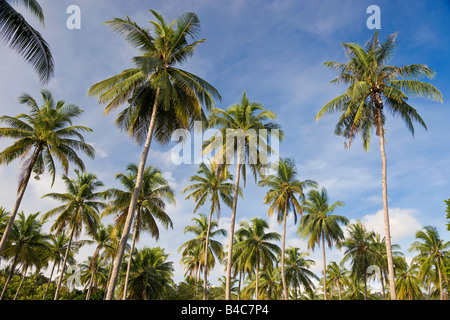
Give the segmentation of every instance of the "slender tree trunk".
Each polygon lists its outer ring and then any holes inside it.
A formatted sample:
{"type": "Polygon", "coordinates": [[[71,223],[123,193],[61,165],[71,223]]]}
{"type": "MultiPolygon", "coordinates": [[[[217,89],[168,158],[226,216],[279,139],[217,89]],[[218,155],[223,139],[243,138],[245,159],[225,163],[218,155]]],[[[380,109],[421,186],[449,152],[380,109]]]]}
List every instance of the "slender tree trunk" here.
{"type": "Polygon", "coordinates": [[[23,266],[24,270],[23,270],[21,279],[18,289],[17,289],[14,297],[13,300],[16,300],[19,294],[22,287],[23,283],[26,273],[26,272],[28,268],[28,265],[27,267],[23,266]]]}
{"type": "Polygon", "coordinates": [[[112,268],[113,260],[112,260],[109,265],[109,268],[107,280],[104,293],[103,298],[104,301],[106,299],[107,289],[109,284],[112,271],[112,268]]]}
{"type": "Polygon", "coordinates": [[[444,300],[444,294],[443,285],[442,274],[439,261],[437,257],[436,258],[436,263],[439,279],[440,296],[440,300],[444,300]]]}
{"type": "Polygon", "coordinates": [[[339,279],[338,281],[337,285],[338,283],[338,288],[339,300],[342,300],[341,289],[341,284],[339,279]]]}
{"type": "Polygon", "coordinates": [[[256,274],[255,272],[256,277],[255,294],[255,300],[258,300],[259,282],[259,267],[260,269],[259,262],[259,254],[257,250],[256,256],[257,254],[256,265],[256,274]]]}
{"type": "Polygon", "coordinates": [[[30,163],[27,169],[26,173],[19,189],[17,198],[12,212],[9,219],[6,227],[2,236],[0,243],[0,258],[1,258],[3,250],[7,241],[8,236],[12,227],[17,213],[23,197],[33,170],[33,168],[42,149],[42,145],[38,145],[35,150],[30,163]]]}
{"type": "MultiPolygon", "coordinates": [[[[367,300],[367,272],[364,272],[364,300],[367,300]]],[[[367,269],[368,268],[364,269],[367,270],[367,269]]]]}
{"type": "Polygon", "coordinates": [[[212,209],[209,216],[208,226],[206,235],[205,246],[205,253],[204,262],[205,266],[204,275],[203,294],[203,300],[206,300],[207,290],[207,277],[208,267],[207,269],[208,263],[208,254],[209,240],[212,217],[213,211],[212,209]]]}
{"type": "Polygon", "coordinates": [[[381,108],[378,108],[379,124],[378,128],[379,132],[378,133],[380,140],[380,150],[382,161],[382,184],[383,206],[384,217],[385,233],[386,250],[388,266],[388,271],[389,281],[391,300],[396,300],[395,283],[395,277],[393,261],[391,243],[390,229],[389,218],[388,206],[387,187],[387,163],[385,150],[384,131],[383,125],[381,119],[381,108]]]}
{"type": "Polygon", "coordinates": [[[137,173],[136,185],[131,198],[126,220],[124,226],[123,232],[119,243],[118,250],[114,263],[110,281],[107,293],[106,300],[112,300],[114,295],[115,288],[120,269],[120,267],[131,227],[132,220],[137,203],[143,178],[143,174],[153,135],[154,126],[156,121],[157,107],[159,96],[160,88],[158,88],[155,95],[155,100],[146,140],[137,173]]]}
{"type": "Polygon", "coordinates": [[[285,246],[286,230],[287,210],[287,201],[284,209],[283,224],[282,249],[281,256],[281,272],[283,288],[284,298],[286,301],[289,298],[288,293],[286,281],[285,272],[285,246]]]}
{"type": "Polygon", "coordinates": [[[54,270],[56,266],[56,259],[53,265],[49,279],[44,293],[42,301],[43,300],[45,300],[48,289],[51,282],[52,277],[54,272],[54,270]]]}
{"type": "Polygon", "coordinates": [[[326,259],[325,246],[324,235],[322,232],[322,240],[323,258],[323,274],[324,272],[323,282],[324,300],[327,300],[326,282],[326,259]]]}
{"type": "Polygon", "coordinates": [[[380,278],[382,287],[382,291],[385,301],[386,299],[385,286],[384,282],[386,281],[384,281],[383,268],[380,273],[380,278]]]}
{"type": "Polygon", "coordinates": [[[61,286],[64,273],[67,260],[71,245],[71,244],[75,229],[75,226],[72,226],[72,230],[70,235],[68,244],[63,261],[60,277],[59,276],[57,287],[55,293],[54,300],[58,300],[59,293],[61,286]]]}
{"type": "Polygon", "coordinates": [[[130,250],[129,258],[127,267],[127,271],[124,286],[124,290],[122,300],[126,300],[127,294],[127,290],[129,278],[129,276],[131,268],[132,256],[135,246],[136,239],[139,221],[139,215],[138,215],[135,220],[133,236],[132,243],[130,250]]]}
{"type": "Polygon", "coordinates": [[[97,261],[100,249],[100,245],[98,245],[94,254],[94,258],[91,265],[92,273],[88,286],[88,291],[86,296],[86,300],[90,300],[93,284],[97,266],[97,261]]]}
{"type": "Polygon", "coordinates": [[[229,239],[228,250],[227,270],[226,281],[226,300],[231,300],[231,279],[232,259],[232,255],[233,243],[235,223],[238,194],[239,186],[241,162],[241,152],[239,149],[238,154],[236,172],[236,177],[234,195],[232,208],[231,219],[229,239]]]}
{"type": "Polygon", "coordinates": [[[240,300],[241,292],[241,286],[242,276],[242,272],[240,269],[239,274],[238,290],[238,295],[237,299],[240,300]]]}
{"type": "Polygon", "coordinates": [[[15,268],[17,264],[17,257],[16,255],[12,264],[10,272],[6,280],[0,296],[0,300],[2,300],[6,291],[6,289],[10,281],[13,276],[15,268]]]}

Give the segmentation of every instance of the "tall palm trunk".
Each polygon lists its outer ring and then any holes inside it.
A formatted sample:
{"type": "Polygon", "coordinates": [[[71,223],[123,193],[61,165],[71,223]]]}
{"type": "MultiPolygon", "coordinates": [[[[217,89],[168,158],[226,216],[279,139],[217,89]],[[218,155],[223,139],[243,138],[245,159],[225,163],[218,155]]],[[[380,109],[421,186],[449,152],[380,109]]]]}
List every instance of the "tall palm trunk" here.
{"type": "Polygon", "coordinates": [[[236,177],[234,195],[232,208],[231,219],[230,231],[228,249],[227,271],[226,280],[226,300],[231,300],[231,280],[232,258],[232,253],[234,233],[236,214],[237,203],[239,186],[241,162],[241,153],[239,150],[237,160],[236,177]]]}
{"type": "Polygon", "coordinates": [[[48,289],[51,282],[51,281],[54,271],[56,264],[56,259],[53,265],[49,279],[47,283],[47,284],[43,297],[43,299],[41,300],[45,300],[48,289]]]}
{"type": "Polygon", "coordinates": [[[255,294],[255,300],[258,300],[259,282],[259,270],[260,266],[259,259],[259,251],[257,251],[256,254],[256,277],[255,294]]]}
{"type": "Polygon", "coordinates": [[[203,295],[203,300],[206,300],[207,286],[207,279],[208,267],[207,269],[208,263],[208,254],[209,240],[211,224],[213,211],[213,209],[212,207],[209,217],[208,226],[206,235],[205,246],[205,255],[204,262],[205,266],[204,273],[203,295]]]}
{"type": "MultiPolygon", "coordinates": [[[[138,214],[135,220],[133,236],[132,243],[130,250],[128,263],[127,268],[126,276],[124,286],[124,290],[122,300],[126,300],[127,294],[127,290],[129,278],[129,276],[131,268],[132,256],[135,246],[136,239],[139,221],[139,213],[138,214]]],[[[139,212],[138,208],[137,212],[139,212]]]]}
{"type": "Polygon", "coordinates": [[[1,259],[3,249],[4,249],[9,233],[12,227],[17,213],[23,197],[33,170],[33,168],[41,151],[43,146],[39,145],[36,147],[30,163],[25,174],[24,178],[21,183],[15,205],[9,219],[6,227],[2,236],[0,243],[0,257],[1,259]]]}
{"type": "Polygon", "coordinates": [[[378,102],[379,106],[377,107],[378,117],[378,133],[380,140],[380,150],[382,161],[382,189],[383,205],[384,219],[385,235],[386,249],[388,268],[388,273],[390,290],[391,300],[397,300],[396,296],[395,287],[395,278],[393,261],[391,243],[390,229],[389,218],[388,206],[387,187],[387,163],[385,149],[384,130],[382,120],[382,116],[381,111],[382,107],[382,103],[381,98],[378,102]]]}
{"type": "Polygon", "coordinates": [[[17,254],[14,258],[11,268],[10,272],[6,280],[0,296],[0,300],[2,300],[6,291],[6,289],[10,281],[13,276],[15,268],[17,264],[17,254]]]}
{"type": "Polygon", "coordinates": [[[288,292],[286,283],[285,272],[285,247],[286,229],[287,209],[287,202],[286,202],[283,219],[283,230],[281,254],[281,272],[283,289],[284,295],[284,299],[287,300],[289,299],[288,292]]]}
{"type": "Polygon", "coordinates": [[[339,300],[342,300],[341,289],[341,283],[339,279],[337,283],[338,285],[338,290],[339,300]]]}
{"type": "Polygon", "coordinates": [[[443,283],[442,274],[440,266],[439,260],[436,256],[436,263],[438,274],[439,280],[440,296],[440,300],[445,300],[444,296],[443,283]]]}
{"type": "Polygon", "coordinates": [[[18,288],[16,291],[15,295],[13,299],[14,300],[16,300],[19,294],[22,287],[23,283],[26,273],[26,272],[28,268],[28,266],[24,266],[23,269],[21,280],[18,288]]]}
{"type": "Polygon", "coordinates": [[[72,240],[75,230],[75,224],[74,226],[73,224],[72,229],[69,239],[69,240],[65,254],[62,265],[60,277],[59,276],[57,287],[55,293],[54,300],[58,300],[59,293],[61,286],[64,273],[67,260],[71,245],[72,240]]]}
{"type": "Polygon", "coordinates": [[[98,245],[94,254],[93,260],[91,264],[92,273],[88,286],[88,291],[86,295],[86,300],[89,300],[92,292],[92,289],[94,281],[97,265],[97,261],[101,245],[98,245]]]}
{"type": "Polygon", "coordinates": [[[131,198],[127,216],[124,226],[122,236],[120,240],[116,257],[114,261],[113,269],[107,292],[106,300],[112,300],[116,284],[120,269],[120,267],[131,227],[132,220],[134,212],[135,211],[142,183],[144,170],[153,135],[153,132],[156,120],[157,108],[160,90],[160,88],[158,88],[155,95],[155,101],[153,107],[152,114],[146,140],[137,173],[136,184],[131,198]]]}
{"type": "Polygon", "coordinates": [[[324,300],[327,300],[326,280],[326,257],[325,248],[324,233],[322,233],[322,241],[323,259],[323,274],[324,272],[323,282],[324,300]]]}

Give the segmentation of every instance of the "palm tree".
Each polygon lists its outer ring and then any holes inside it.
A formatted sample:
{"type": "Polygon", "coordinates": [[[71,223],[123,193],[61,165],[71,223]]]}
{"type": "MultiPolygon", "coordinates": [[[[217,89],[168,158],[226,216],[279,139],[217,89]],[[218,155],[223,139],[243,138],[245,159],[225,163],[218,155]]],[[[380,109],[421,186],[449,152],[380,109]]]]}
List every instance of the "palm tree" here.
{"type": "Polygon", "coordinates": [[[173,262],[167,261],[168,256],[161,247],[149,248],[145,247],[140,250],[136,250],[133,255],[129,283],[129,290],[130,294],[128,299],[133,300],[143,300],[156,299],[160,298],[164,290],[172,281],[173,271],[174,271],[173,262]]]}
{"type": "MultiPolygon", "coordinates": [[[[43,300],[45,300],[56,266],[58,270],[64,258],[66,250],[67,250],[69,241],[69,237],[63,232],[58,234],[50,234],[49,238],[49,242],[45,251],[44,256],[44,261],[48,262],[53,261],[53,264],[46,288],[43,295],[43,300]]],[[[74,255],[78,250],[81,245],[81,242],[74,242],[71,246],[71,250],[69,250],[68,263],[73,265],[75,262],[74,255]]]]}
{"type": "Polygon", "coordinates": [[[286,284],[285,267],[285,249],[286,227],[286,223],[288,212],[292,210],[294,215],[294,225],[297,221],[297,212],[300,212],[303,217],[303,211],[296,197],[304,198],[304,189],[307,187],[317,187],[317,183],[312,180],[307,180],[301,181],[296,178],[298,174],[295,163],[292,159],[280,159],[279,163],[278,163],[276,175],[269,175],[263,178],[258,184],[261,187],[269,186],[270,190],[267,193],[264,199],[264,204],[271,204],[268,213],[270,217],[276,211],[278,215],[277,220],[281,223],[283,223],[283,228],[281,262],[281,274],[283,287],[283,291],[285,300],[288,300],[288,289],[286,284]]]}
{"type": "Polygon", "coordinates": [[[17,140],[0,153],[0,164],[9,163],[21,156],[22,167],[19,176],[19,185],[17,199],[13,210],[0,242],[0,256],[1,256],[10,231],[32,173],[36,173],[36,179],[47,170],[52,174],[52,186],[54,182],[56,171],[55,160],[59,161],[67,174],[70,162],[74,163],[79,169],[84,170],[84,163],[78,156],[76,151],[81,151],[90,157],[94,158],[94,151],[93,147],[85,143],[82,133],[93,131],[87,127],[72,125],[72,121],[82,113],[78,106],[67,104],[62,100],[55,102],[54,98],[48,90],[42,90],[43,107],[39,107],[34,99],[28,94],[24,94],[19,97],[19,102],[28,106],[30,110],[30,114],[20,114],[15,117],[7,116],[0,117],[0,122],[5,123],[10,127],[0,127],[0,137],[11,138],[17,140]]]}
{"type": "MultiPolygon", "coordinates": [[[[169,227],[173,228],[173,223],[165,210],[166,202],[170,204],[175,204],[175,198],[174,191],[163,176],[160,170],[151,166],[147,166],[144,171],[143,176],[143,180],[136,206],[136,215],[134,224],[134,228],[129,258],[131,258],[134,250],[136,241],[138,241],[142,232],[147,231],[157,240],[159,239],[159,229],[156,220],[160,222],[166,230],[169,227]]],[[[135,164],[129,164],[127,168],[127,174],[120,173],[115,176],[127,190],[110,189],[109,191],[115,198],[102,214],[102,217],[117,212],[116,223],[114,230],[115,235],[123,229],[125,224],[133,192],[136,182],[139,167],[135,164]]],[[[126,300],[129,271],[131,266],[131,260],[128,261],[127,274],[123,290],[124,294],[123,299],[126,300]]]]}
{"type": "Polygon", "coordinates": [[[184,265],[185,270],[186,270],[184,275],[187,282],[192,281],[194,284],[194,297],[198,296],[197,295],[197,290],[200,273],[202,269],[203,261],[204,261],[201,255],[202,253],[202,246],[195,246],[188,250],[184,250],[180,262],[181,265],[184,265]]]}
{"type": "MultiPolygon", "coordinates": [[[[228,207],[232,207],[232,200],[233,184],[227,181],[232,180],[232,177],[226,169],[219,172],[216,164],[211,163],[209,168],[206,164],[202,163],[199,167],[197,174],[191,177],[190,181],[194,183],[186,187],[182,190],[182,193],[192,192],[187,195],[186,199],[192,198],[196,203],[193,213],[197,211],[200,206],[204,205],[208,197],[210,197],[211,204],[208,222],[208,228],[206,234],[205,247],[209,248],[209,241],[212,218],[213,214],[217,212],[218,219],[220,219],[220,211],[221,213],[220,200],[222,200],[228,207]]],[[[208,268],[204,268],[203,300],[206,300],[207,279],[208,268]]],[[[208,255],[205,250],[204,261],[204,265],[208,266],[208,255]]]]}
{"type": "MultiPolygon", "coordinates": [[[[14,9],[6,0],[0,0],[0,38],[13,49],[19,53],[27,62],[31,64],[37,73],[41,84],[47,83],[54,73],[54,63],[48,43],[42,38],[41,34],[28,23],[21,14],[14,9]]],[[[42,9],[36,0],[16,0],[11,2],[22,5],[44,26],[44,14],[42,9]]]]}
{"type": "Polygon", "coordinates": [[[316,121],[329,113],[340,112],[341,116],[336,126],[335,134],[344,136],[349,142],[350,148],[352,139],[357,133],[361,134],[364,148],[368,151],[371,139],[372,129],[375,128],[380,141],[380,150],[382,162],[382,186],[385,235],[387,253],[391,299],[395,301],[395,285],[393,260],[392,256],[387,194],[387,166],[385,148],[385,131],[386,109],[393,115],[399,115],[404,121],[410,132],[414,135],[413,121],[417,122],[426,129],[426,124],[414,108],[407,103],[408,95],[416,97],[423,97],[442,102],[442,95],[433,85],[417,80],[423,77],[433,78],[434,72],[427,65],[415,64],[400,67],[388,65],[388,61],[393,55],[396,45],[396,34],[390,35],[384,43],[379,42],[377,31],[363,49],[359,44],[351,43],[344,43],[343,47],[349,57],[348,63],[326,62],[324,65],[340,73],[332,83],[349,85],[345,92],[328,103],[316,114],[316,121]]]}
{"type": "Polygon", "coordinates": [[[397,273],[396,284],[395,284],[397,296],[398,300],[422,300],[423,296],[421,288],[421,281],[418,274],[419,265],[415,264],[409,266],[404,257],[400,257],[402,262],[399,267],[396,268],[397,273]]]}
{"type": "Polygon", "coordinates": [[[196,14],[192,13],[183,14],[171,23],[167,23],[159,13],[150,10],[157,21],[151,21],[154,31],[140,27],[128,17],[124,19],[117,18],[111,21],[106,22],[114,31],[120,34],[133,46],[139,49],[142,55],[135,57],[133,61],[136,67],[93,85],[89,90],[88,94],[92,96],[98,96],[99,103],[109,103],[105,108],[105,113],[109,113],[124,103],[130,102],[130,107],[124,110],[117,119],[116,124],[125,129],[141,143],[145,141],[137,175],[136,184],[131,200],[127,217],[113,269],[106,299],[112,299],[115,286],[126,243],[131,226],[131,222],[137,202],[143,178],[145,164],[153,136],[161,143],[166,143],[170,141],[170,135],[175,128],[190,128],[194,119],[205,119],[202,103],[209,109],[213,106],[213,98],[221,98],[216,89],[204,80],[191,73],[175,67],[193,55],[195,49],[204,39],[199,40],[189,43],[189,38],[195,40],[200,28],[200,23],[196,14]]]}
{"type": "MultiPolygon", "coordinates": [[[[385,279],[388,279],[388,267],[387,263],[386,242],[383,236],[383,239],[380,234],[376,233],[375,232],[375,236],[373,240],[373,249],[378,253],[375,256],[375,265],[380,266],[380,273],[379,271],[380,281],[382,286],[382,290],[384,298],[386,298],[385,285],[385,279]]],[[[399,262],[402,266],[402,260],[403,253],[400,251],[396,251],[400,249],[400,246],[396,244],[391,244],[391,249],[394,265],[394,269],[399,262]]],[[[374,275],[376,276],[376,272],[374,275]]]]}
{"type": "Polygon", "coordinates": [[[251,219],[250,223],[246,221],[240,223],[240,228],[237,232],[244,240],[235,244],[235,253],[239,256],[238,263],[244,266],[248,270],[254,270],[255,274],[255,300],[258,300],[259,280],[259,271],[262,266],[264,270],[273,268],[273,261],[276,261],[276,255],[281,253],[280,247],[270,241],[279,241],[281,237],[279,233],[273,232],[266,233],[265,230],[269,228],[267,221],[256,217],[251,219]]]}
{"type": "Polygon", "coordinates": [[[91,262],[90,269],[91,276],[88,283],[88,290],[86,296],[86,300],[89,300],[92,292],[92,288],[94,283],[94,278],[95,278],[98,265],[98,261],[100,257],[100,251],[107,249],[112,249],[111,240],[111,236],[110,231],[106,227],[101,224],[100,223],[92,236],[94,241],[97,245],[91,262]]]}
{"type": "Polygon", "coordinates": [[[326,281],[326,264],[325,243],[325,239],[329,248],[338,243],[344,239],[344,234],[339,224],[347,225],[348,221],[347,217],[331,214],[339,207],[343,207],[344,203],[341,201],[337,201],[330,205],[329,202],[329,198],[326,189],[322,187],[321,191],[315,190],[308,191],[307,199],[303,199],[303,211],[307,213],[303,218],[297,231],[297,235],[299,235],[304,239],[308,238],[308,249],[314,250],[317,245],[322,245],[323,257],[323,281],[324,299],[327,300],[326,281]]]}
{"type": "MultiPolygon", "coordinates": [[[[199,267],[195,270],[199,272],[203,267],[205,279],[209,271],[215,267],[216,256],[219,260],[223,260],[223,247],[221,242],[211,239],[216,236],[226,236],[226,231],[223,229],[214,229],[218,227],[218,221],[214,220],[210,221],[205,214],[200,214],[200,216],[191,219],[196,224],[192,226],[186,226],[183,233],[192,233],[197,236],[193,239],[187,241],[180,246],[179,251],[183,248],[182,257],[189,256],[191,252],[197,248],[199,248],[198,253],[198,263],[199,267]],[[206,259],[200,260],[206,256],[206,259]]],[[[207,284],[204,279],[203,299],[206,300],[206,291],[205,287],[207,284]]]]}
{"type": "Polygon", "coordinates": [[[22,279],[28,267],[32,265],[41,266],[41,250],[46,247],[46,243],[49,237],[42,233],[43,222],[39,221],[38,217],[40,214],[39,212],[26,216],[23,212],[19,212],[17,221],[16,221],[13,226],[8,244],[4,251],[4,256],[12,259],[12,261],[9,274],[5,281],[2,292],[0,296],[0,300],[2,300],[6,291],[6,289],[15,271],[18,264],[22,264],[22,279]]]}
{"type": "Polygon", "coordinates": [[[342,264],[351,258],[351,274],[357,279],[363,278],[364,282],[364,299],[367,300],[367,270],[370,265],[375,265],[378,260],[382,257],[377,250],[375,240],[375,232],[367,230],[364,224],[359,220],[347,228],[349,234],[346,239],[339,244],[339,248],[345,247],[344,256],[342,260],[342,264]]]}
{"type": "Polygon", "coordinates": [[[315,265],[315,261],[311,259],[308,259],[309,253],[300,251],[300,249],[295,247],[289,247],[286,253],[286,261],[285,259],[286,267],[285,272],[286,280],[287,284],[293,288],[294,299],[297,300],[298,296],[298,291],[302,285],[305,290],[311,290],[315,289],[312,279],[319,280],[319,278],[311,271],[308,269],[312,266],[315,265]]]}
{"type": "Polygon", "coordinates": [[[418,251],[419,253],[412,261],[420,264],[419,274],[425,274],[430,272],[433,266],[438,276],[439,290],[441,300],[445,300],[445,296],[443,286],[443,272],[448,266],[450,255],[450,241],[445,242],[441,238],[436,228],[431,226],[425,226],[422,230],[418,231],[415,236],[416,240],[410,247],[409,251],[418,251]]]}
{"type": "Polygon", "coordinates": [[[44,214],[43,219],[47,219],[57,214],[59,214],[50,230],[51,232],[55,231],[58,235],[66,229],[70,230],[69,240],[62,265],[61,272],[55,294],[54,300],[57,300],[64,275],[65,268],[71,247],[72,238],[78,238],[83,230],[84,225],[89,235],[94,235],[100,222],[99,215],[99,210],[107,206],[102,200],[107,198],[108,192],[96,192],[98,188],[103,186],[102,182],[98,180],[95,174],[85,172],[81,173],[75,169],[76,179],[71,179],[64,174],[62,178],[66,186],[67,193],[50,193],[42,196],[51,198],[64,203],[64,204],[53,209],[44,214]]]}
{"type": "Polygon", "coordinates": [[[204,142],[204,148],[203,153],[208,154],[216,148],[217,152],[212,160],[218,164],[231,164],[234,160],[234,154],[237,153],[234,195],[233,199],[229,237],[227,264],[227,282],[226,299],[230,301],[231,297],[230,287],[231,283],[231,279],[234,231],[241,173],[245,188],[246,180],[246,173],[247,163],[250,167],[256,181],[258,177],[268,165],[267,160],[267,155],[274,151],[264,141],[264,139],[257,139],[256,133],[262,130],[275,130],[274,132],[279,134],[272,135],[282,141],[284,134],[279,128],[279,125],[269,121],[277,118],[274,112],[267,110],[260,104],[256,102],[250,102],[244,91],[241,103],[232,105],[225,110],[217,108],[213,109],[209,118],[209,127],[219,126],[219,131],[210,139],[204,142]],[[234,135],[237,135],[237,144],[234,140],[234,135]],[[220,135],[222,138],[222,145],[219,137],[220,135]]]}
{"type": "Polygon", "coordinates": [[[332,261],[327,267],[326,273],[327,279],[327,286],[331,287],[333,292],[334,287],[338,286],[337,287],[338,291],[339,300],[342,300],[342,291],[343,279],[345,278],[347,271],[342,265],[338,265],[335,261],[332,261]]]}

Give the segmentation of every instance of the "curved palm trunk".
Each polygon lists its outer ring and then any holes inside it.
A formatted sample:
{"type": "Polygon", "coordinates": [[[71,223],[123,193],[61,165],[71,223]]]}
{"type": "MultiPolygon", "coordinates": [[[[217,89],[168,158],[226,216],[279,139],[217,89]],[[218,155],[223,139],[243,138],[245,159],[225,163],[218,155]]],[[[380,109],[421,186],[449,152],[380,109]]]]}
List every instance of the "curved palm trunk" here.
{"type": "Polygon", "coordinates": [[[28,266],[26,266],[23,271],[22,274],[21,280],[18,288],[13,299],[14,300],[16,300],[19,294],[23,284],[24,278],[25,278],[26,272],[28,268],[28,266]]]}
{"type": "Polygon", "coordinates": [[[2,300],[6,291],[6,289],[10,281],[13,276],[15,268],[17,264],[17,254],[14,259],[13,264],[12,264],[10,272],[6,280],[0,296],[0,300],[2,300]]]}
{"type": "Polygon", "coordinates": [[[4,249],[7,239],[14,222],[17,213],[23,197],[29,181],[34,166],[40,153],[42,150],[42,146],[38,145],[35,150],[34,153],[23,180],[20,185],[18,195],[12,212],[7,225],[2,236],[0,243],[0,257],[1,259],[3,249],[4,249]]]}
{"type": "Polygon", "coordinates": [[[241,156],[241,152],[238,152],[237,164],[236,173],[236,178],[234,194],[232,209],[230,231],[228,249],[227,271],[226,280],[226,300],[231,300],[231,280],[232,258],[232,253],[234,233],[236,214],[237,202],[239,186],[241,163],[240,165],[241,156]]]}
{"type": "Polygon", "coordinates": [[[390,229],[389,218],[388,206],[387,187],[387,163],[385,150],[384,131],[383,125],[381,121],[381,109],[382,108],[378,107],[378,116],[380,120],[378,127],[378,133],[380,140],[380,150],[382,161],[382,186],[383,206],[384,218],[385,234],[386,250],[388,266],[388,273],[390,290],[391,300],[397,300],[396,296],[395,287],[395,278],[393,261],[391,243],[390,229]]]}
{"type": "Polygon", "coordinates": [[[285,273],[285,246],[286,230],[287,202],[284,210],[283,225],[282,247],[281,258],[281,271],[282,281],[284,296],[285,300],[289,299],[287,287],[285,273]]]}
{"type": "Polygon", "coordinates": [[[57,287],[55,293],[54,300],[58,300],[59,293],[61,286],[64,273],[67,260],[71,245],[71,244],[75,229],[75,226],[73,226],[72,229],[67,247],[63,261],[60,277],[59,276],[57,287]]]}
{"type": "Polygon", "coordinates": [[[323,258],[323,271],[324,273],[323,282],[324,300],[327,300],[326,280],[326,259],[325,246],[324,235],[322,232],[322,240],[323,258]]]}
{"type": "Polygon", "coordinates": [[[106,300],[113,300],[114,292],[122,260],[131,226],[133,216],[136,206],[142,183],[144,170],[146,161],[149,151],[153,135],[153,130],[156,122],[157,106],[157,101],[158,103],[160,89],[158,88],[156,92],[151,119],[143,151],[138,169],[135,188],[132,195],[128,212],[122,235],[120,240],[116,257],[114,261],[113,269],[106,296],[106,300]]]}
{"type": "Polygon", "coordinates": [[[88,286],[88,291],[86,296],[86,300],[89,300],[92,292],[92,289],[97,266],[97,261],[101,245],[98,245],[94,254],[94,258],[92,262],[92,273],[88,286]]]}
{"type": "Polygon", "coordinates": [[[48,289],[51,282],[52,277],[54,272],[54,270],[56,266],[56,259],[53,265],[49,279],[47,283],[47,284],[43,297],[42,301],[43,300],[45,300],[48,289]]]}
{"type": "Polygon", "coordinates": [[[135,246],[136,239],[138,227],[139,220],[139,216],[137,216],[136,219],[134,226],[134,229],[132,243],[130,250],[129,258],[127,268],[126,276],[124,286],[124,290],[122,300],[126,300],[127,294],[127,290],[129,278],[129,276],[131,268],[132,256],[135,246]]]}
{"type": "Polygon", "coordinates": [[[205,265],[204,274],[203,295],[203,300],[206,300],[207,288],[207,279],[208,267],[207,269],[208,263],[208,256],[209,240],[211,224],[212,214],[213,214],[213,210],[211,210],[209,217],[208,225],[205,243],[205,256],[204,261],[205,265]]]}

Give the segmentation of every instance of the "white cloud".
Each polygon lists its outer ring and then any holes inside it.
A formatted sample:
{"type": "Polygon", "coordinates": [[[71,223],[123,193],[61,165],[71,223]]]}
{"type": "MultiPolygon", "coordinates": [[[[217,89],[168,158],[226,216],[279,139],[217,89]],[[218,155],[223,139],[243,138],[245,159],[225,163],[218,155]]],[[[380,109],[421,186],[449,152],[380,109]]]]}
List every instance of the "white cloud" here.
{"type": "MultiPolygon", "coordinates": [[[[416,217],[419,213],[417,210],[404,208],[389,208],[389,219],[391,235],[393,242],[409,237],[413,237],[416,231],[422,228],[421,224],[419,222],[416,217]]],[[[369,230],[373,230],[383,236],[385,235],[384,221],[384,217],[383,210],[379,210],[374,214],[365,215],[362,219],[363,222],[365,222],[366,226],[369,230]]]]}

